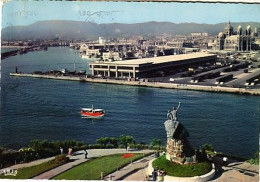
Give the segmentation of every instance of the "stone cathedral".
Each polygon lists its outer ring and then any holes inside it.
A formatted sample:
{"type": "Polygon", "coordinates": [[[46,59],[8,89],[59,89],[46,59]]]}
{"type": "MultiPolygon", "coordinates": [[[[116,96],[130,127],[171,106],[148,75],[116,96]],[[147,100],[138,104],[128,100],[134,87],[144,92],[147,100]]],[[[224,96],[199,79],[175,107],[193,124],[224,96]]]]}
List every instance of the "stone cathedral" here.
{"type": "Polygon", "coordinates": [[[244,31],[240,25],[238,26],[236,31],[234,31],[232,26],[231,25],[229,21],[224,30],[224,32],[220,32],[217,37],[216,42],[216,50],[238,51],[251,51],[253,42],[258,35],[258,32],[256,27],[253,32],[251,29],[251,26],[249,25],[247,26],[245,30],[244,31]]]}

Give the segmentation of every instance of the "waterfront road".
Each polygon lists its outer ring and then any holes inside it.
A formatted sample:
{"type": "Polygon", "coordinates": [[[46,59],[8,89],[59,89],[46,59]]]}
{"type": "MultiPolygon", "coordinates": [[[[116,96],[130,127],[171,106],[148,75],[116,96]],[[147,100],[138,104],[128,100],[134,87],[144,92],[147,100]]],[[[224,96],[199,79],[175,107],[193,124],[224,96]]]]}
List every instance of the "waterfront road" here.
{"type": "Polygon", "coordinates": [[[235,88],[222,86],[216,85],[218,86],[211,86],[188,84],[165,83],[161,82],[148,82],[132,81],[120,80],[110,79],[106,79],[94,78],[96,79],[89,78],[70,76],[65,76],[45,75],[32,74],[16,73],[10,73],[10,76],[30,77],[37,78],[51,79],[64,80],[78,81],[85,82],[99,83],[112,84],[126,85],[133,86],[141,86],[145,87],[164,88],[172,89],[191,90],[203,91],[212,92],[223,92],[245,94],[260,95],[260,89],[253,89],[239,88],[235,88]]]}

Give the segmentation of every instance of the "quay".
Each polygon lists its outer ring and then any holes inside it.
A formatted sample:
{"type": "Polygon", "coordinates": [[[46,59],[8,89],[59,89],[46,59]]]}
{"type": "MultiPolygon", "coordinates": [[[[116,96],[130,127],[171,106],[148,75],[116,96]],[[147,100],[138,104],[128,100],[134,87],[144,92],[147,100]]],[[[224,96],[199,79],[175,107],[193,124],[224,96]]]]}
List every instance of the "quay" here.
{"type": "Polygon", "coordinates": [[[12,56],[15,56],[19,54],[24,54],[31,51],[34,51],[47,50],[47,47],[33,46],[28,47],[24,46],[25,47],[20,47],[20,49],[7,52],[1,53],[1,58],[2,60],[12,56]]]}
{"type": "Polygon", "coordinates": [[[256,95],[260,95],[260,89],[255,89],[239,88],[220,86],[209,86],[190,84],[178,84],[174,83],[156,82],[144,82],[138,81],[118,80],[114,79],[92,78],[87,78],[84,76],[67,76],[45,75],[39,74],[17,73],[11,73],[8,75],[13,76],[25,77],[42,78],[46,79],[67,80],[74,81],[89,82],[94,83],[115,84],[121,85],[138,86],[146,87],[163,88],[171,89],[190,90],[200,91],[213,92],[224,92],[228,93],[245,94],[256,95]]]}

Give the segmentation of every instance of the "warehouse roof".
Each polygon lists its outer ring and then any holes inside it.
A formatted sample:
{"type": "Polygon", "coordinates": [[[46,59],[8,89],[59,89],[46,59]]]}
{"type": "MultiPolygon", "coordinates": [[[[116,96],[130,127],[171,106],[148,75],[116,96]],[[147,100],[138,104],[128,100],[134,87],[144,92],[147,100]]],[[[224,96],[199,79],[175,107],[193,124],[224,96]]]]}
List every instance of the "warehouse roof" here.
{"type": "Polygon", "coordinates": [[[215,54],[211,54],[199,52],[199,53],[182,54],[178,55],[174,55],[157,57],[148,58],[138,59],[126,60],[122,61],[108,62],[93,62],[89,64],[99,64],[99,63],[103,64],[120,65],[134,65],[149,64],[147,63],[154,64],[158,64],[170,62],[181,61],[197,58],[200,58],[212,56],[216,56],[215,54]]]}

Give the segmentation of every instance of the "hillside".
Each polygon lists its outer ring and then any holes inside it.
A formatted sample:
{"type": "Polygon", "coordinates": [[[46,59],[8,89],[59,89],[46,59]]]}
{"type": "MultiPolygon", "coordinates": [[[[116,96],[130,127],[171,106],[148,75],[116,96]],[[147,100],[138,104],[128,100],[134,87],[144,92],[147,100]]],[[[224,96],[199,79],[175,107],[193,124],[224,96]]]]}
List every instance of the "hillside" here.
{"type": "MultiPolygon", "coordinates": [[[[40,21],[27,26],[15,26],[4,28],[2,30],[2,36],[3,40],[10,39],[50,39],[54,38],[67,39],[95,39],[100,36],[113,38],[114,37],[125,37],[133,35],[158,35],[166,33],[167,34],[180,35],[187,35],[193,32],[207,32],[210,34],[215,35],[219,32],[224,30],[226,23],[214,24],[205,24],[187,23],[183,23],[177,24],[169,22],[149,22],[130,24],[115,23],[107,24],[99,24],[88,22],[75,21],[61,20],[52,20],[48,21],[40,21]]],[[[239,23],[231,23],[235,31],[238,25],[242,26],[244,31],[247,25],[251,25],[253,31],[255,27],[260,27],[260,23],[252,22],[243,22],[239,23]]]]}

